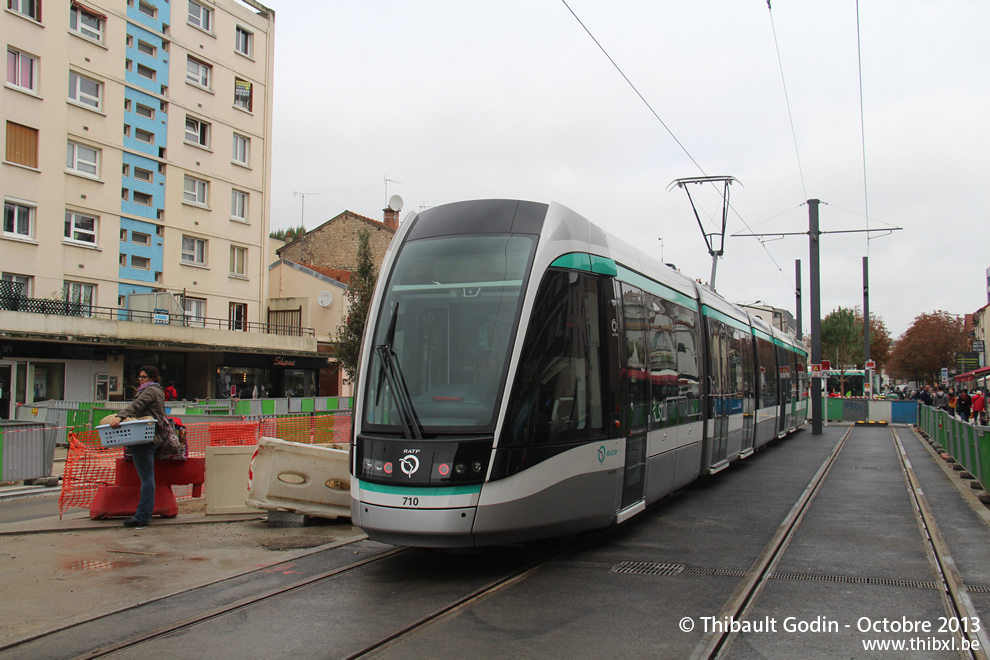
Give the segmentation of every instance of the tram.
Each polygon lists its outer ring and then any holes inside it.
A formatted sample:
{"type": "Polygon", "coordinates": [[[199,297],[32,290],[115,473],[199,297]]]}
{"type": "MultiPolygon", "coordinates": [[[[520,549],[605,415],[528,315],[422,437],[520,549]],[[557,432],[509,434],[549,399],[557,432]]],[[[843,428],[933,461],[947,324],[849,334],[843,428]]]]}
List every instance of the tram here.
{"type": "Polygon", "coordinates": [[[664,496],[702,476],[714,473],[807,423],[807,356],[800,343],[561,205],[509,200],[480,200],[448,204],[410,215],[401,225],[385,257],[369,313],[360,361],[351,458],[352,520],[374,540],[397,545],[428,547],[475,547],[531,541],[622,523],[664,496]]]}

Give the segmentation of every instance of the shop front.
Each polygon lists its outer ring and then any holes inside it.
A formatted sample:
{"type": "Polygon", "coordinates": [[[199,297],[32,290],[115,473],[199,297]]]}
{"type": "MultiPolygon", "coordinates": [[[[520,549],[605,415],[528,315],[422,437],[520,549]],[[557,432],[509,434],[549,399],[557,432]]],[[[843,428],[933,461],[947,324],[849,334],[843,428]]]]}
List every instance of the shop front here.
{"type": "Polygon", "coordinates": [[[235,398],[242,399],[292,397],[310,397],[322,395],[318,390],[319,371],[326,363],[325,358],[272,355],[255,355],[231,353],[224,353],[222,363],[216,367],[216,398],[222,399],[235,398]]]}

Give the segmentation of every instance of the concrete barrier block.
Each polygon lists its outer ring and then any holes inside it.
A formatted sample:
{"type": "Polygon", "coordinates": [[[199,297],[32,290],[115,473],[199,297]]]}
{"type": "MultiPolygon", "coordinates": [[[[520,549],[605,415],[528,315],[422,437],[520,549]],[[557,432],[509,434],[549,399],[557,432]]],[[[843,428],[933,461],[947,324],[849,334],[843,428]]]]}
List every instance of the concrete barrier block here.
{"type": "Polygon", "coordinates": [[[206,448],[206,514],[223,514],[256,513],[256,509],[245,505],[245,496],[248,492],[249,468],[256,446],[211,446],[206,448]]]}
{"type": "Polygon", "coordinates": [[[350,493],[349,452],[341,447],[323,447],[284,441],[276,438],[262,437],[251,465],[251,478],[247,506],[272,511],[286,511],[308,516],[328,518],[350,517],[350,493]]]}

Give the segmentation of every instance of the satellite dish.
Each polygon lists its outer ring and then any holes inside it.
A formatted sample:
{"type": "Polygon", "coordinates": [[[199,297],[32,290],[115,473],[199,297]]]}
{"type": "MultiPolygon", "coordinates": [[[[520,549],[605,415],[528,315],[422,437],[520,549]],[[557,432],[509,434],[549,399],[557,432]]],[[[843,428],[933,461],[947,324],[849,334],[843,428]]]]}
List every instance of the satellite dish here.
{"type": "Polygon", "coordinates": [[[396,212],[401,211],[403,204],[402,198],[398,195],[394,195],[390,197],[388,204],[389,209],[396,212]]]}
{"type": "Polygon", "coordinates": [[[323,291],[318,294],[317,302],[320,306],[324,308],[328,307],[332,303],[333,297],[331,292],[327,291],[323,291]]]}

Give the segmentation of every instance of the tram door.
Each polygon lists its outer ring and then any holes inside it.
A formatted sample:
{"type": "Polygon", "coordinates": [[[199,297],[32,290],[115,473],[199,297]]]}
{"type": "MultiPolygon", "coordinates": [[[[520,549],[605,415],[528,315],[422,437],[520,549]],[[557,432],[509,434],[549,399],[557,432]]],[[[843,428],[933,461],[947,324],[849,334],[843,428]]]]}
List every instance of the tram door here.
{"type": "Polygon", "coordinates": [[[650,354],[647,338],[647,321],[645,313],[643,292],[636,287],[616,283],[617,292],[621,294],[618,306],[619,335],[618,356],[621,378],[620,392],[622,397],[620,409],[622,431],[625,438],[625,459],[620,502],[620,511],[644,499],[646,484],[647,435],[650,404],[650,354]]]}
{"type": "Polygon", "coordinates": [[[776,346],[778,379],[778,394],[779,408],[777,414],[777,431],[778,437],[785,435],[790,427],[792,389],[790,367],[786,351],[781,346],[776,346]]]}
{"type": "Polygon", "coordinates": [[[713,467],[726,460],[727,456],[729,418],[731,403],[731,394],[729,394],[729,340],[726,326],[718,321],[708,318],[710,353],[709,388],[709,406],[708,415],[710,422],[710,454],[708,467],[713,467]]]}

